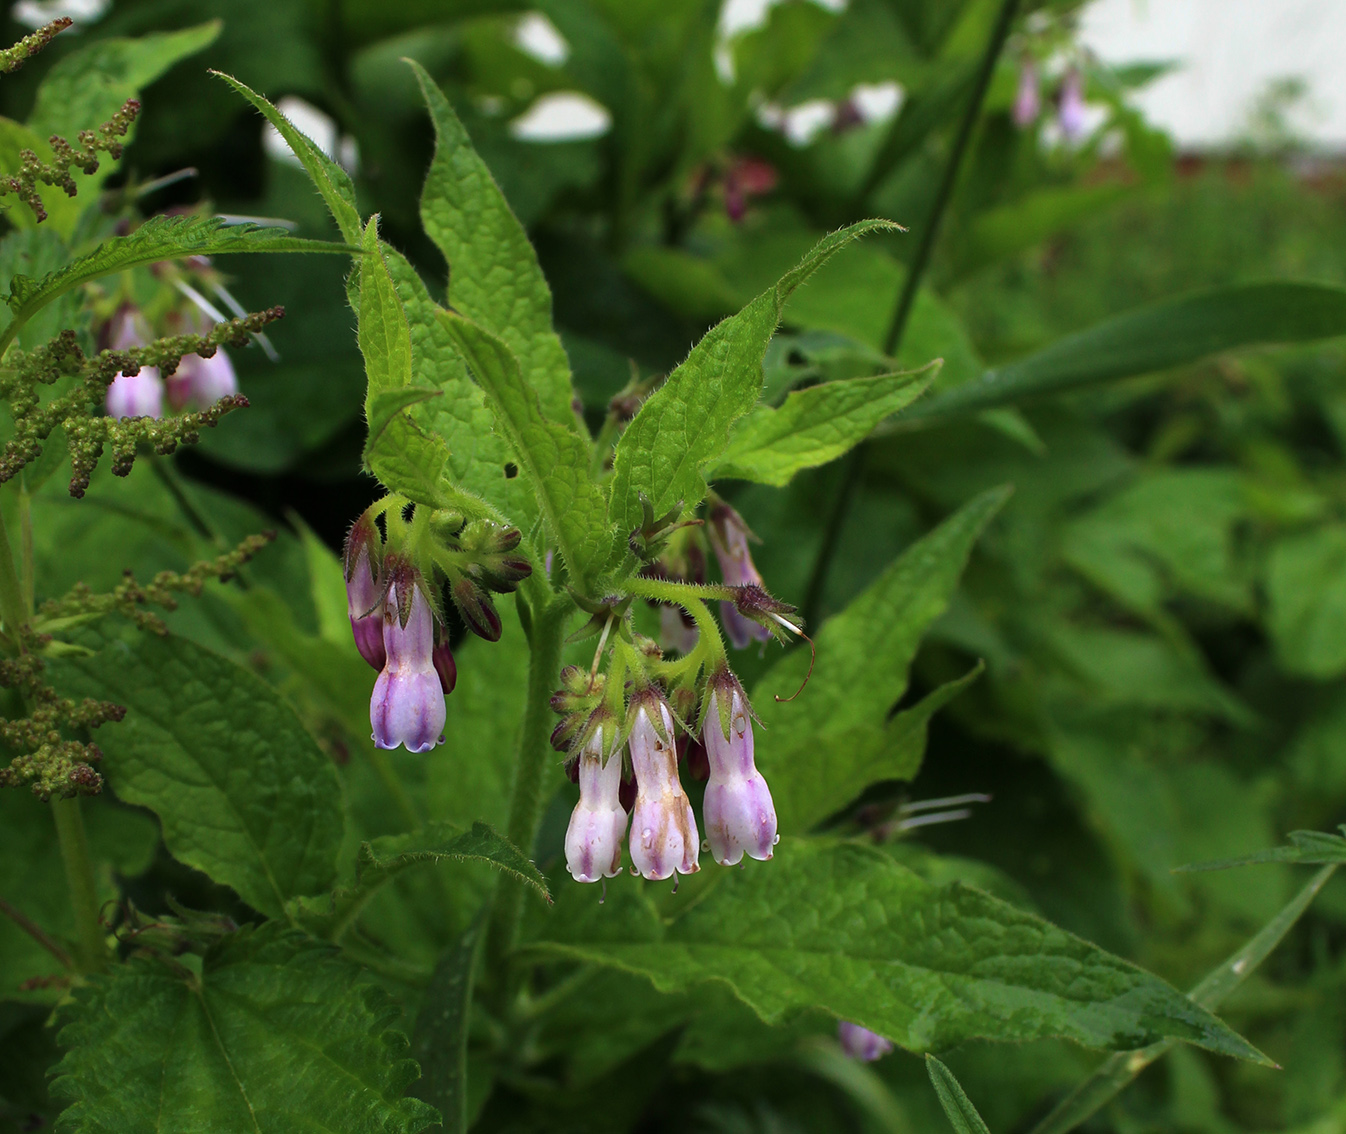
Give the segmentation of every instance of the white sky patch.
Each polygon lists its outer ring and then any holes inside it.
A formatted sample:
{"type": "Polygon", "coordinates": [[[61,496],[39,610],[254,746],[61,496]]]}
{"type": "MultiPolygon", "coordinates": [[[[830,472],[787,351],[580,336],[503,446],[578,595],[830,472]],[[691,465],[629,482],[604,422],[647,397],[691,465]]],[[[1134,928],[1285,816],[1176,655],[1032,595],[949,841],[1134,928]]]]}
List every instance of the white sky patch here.
{"type": "MultiPolygon", "coordinates": [[[[293,96],[285,96],[278,101],[277,107],[297,129],[308,137],[329,157],[348,171],[354,172],[358,165],[358,148],[353,137],[340,135],[335,120],[321,110],[304,100],[293,96]]],[[[302,165],[278,131],[268,123],[265,128],[263,139],[264,152],[271,158],[298,166],[302,165]]]]}
{"type": "Polygon", "coordinates": [[[611,128],[612,118],[608,110],[588,96],[578,92],[554,92],[539,97],[527,111],[510,124],[510,132],[515,138],[526,141],[551,142],[587,139],[602,136],[611,128]]]}
{"type": "Polygon", "coordinates": [[[41,27],[61,17],[69,17],[75,21],[77,31],[79,23],[90,24],[102,18],[111,7],[111,0],[20,0],[11,7],[11,16],[18,23],[33,28],[41,27]]]}
{"type": "Polygon", "coordinates": [[[513,41],[520,51],[549,66],[558,67],[564,64],[570,53],[569,44],[546,16],[537,12],[531,12],[524,15],[515,26],[513,41]]]}
{"type": "Polygon", "coordinates": [[[875,84],[859,84],[850,92],[850,97],[863,119],[868,123],[884,121],[894,116],[903,102],[904,94],[898,83],[889,81],[875,84]]]}
{"type": "Polygon", "coordinates": [[[764,128],[780,130],[791,144],[797,147],[804,147],[813,141],[819,133],[831,126],[835,120],[835,105],[828,100],[819,99],[808,101],[787,109],[773,103],[767,103],[760,106],[756,113],[757,120],[764,128]]]}

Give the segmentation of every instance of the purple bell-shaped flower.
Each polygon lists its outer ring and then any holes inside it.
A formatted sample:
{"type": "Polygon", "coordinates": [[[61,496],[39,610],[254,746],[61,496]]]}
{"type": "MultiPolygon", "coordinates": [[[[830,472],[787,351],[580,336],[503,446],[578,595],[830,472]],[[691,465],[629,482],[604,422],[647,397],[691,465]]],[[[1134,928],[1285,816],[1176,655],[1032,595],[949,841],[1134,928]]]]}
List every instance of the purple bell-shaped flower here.
{"type": "Polygon", "coordinates": [[[710,679],[702,736],[709,763],[709,775],[705,792],[703,810],[707,841],[714,861],[722,865],[736,865],[745,854],[757,860],[770,860],[778,840],[776,811],[767,783],[755,767],[753,735],[747,699],[738,680],[725,670],[710,679]]]}
{"type": "Polygon", "coordinates": [[[1025,59],[1021,66],[1016,94],[1012,109],[1012,119],[1015,125],[1021,129],[1025,129],[1037,119],[1041,109],[1040,83],[1037,65],[1032,59],[1025,59]]]}
{"type": "Polygon", "coordinates": [[[446,719],[444,692],[434,659],[435,632],[433,611],[422,590],[418,573],[404,566],[393,570],[383,615],[383,642],[386,658],[371,697],[371,723],[376,747],[394,749],[400,744],[416,754],[427,751],[439,743],[446,719]]]}
{"type": "MultiPolygon", "coordinates": [[[[730,506],[721,502],[714,505],[709,513],[708,535],[718,560],[724,583],[732,587],[746,586],[763,587],[763,579],[753,563],[748,545],[749,531],[741,516],[730,506]]],[[[732,602],[721,602],[721,619],[728,637],[735,648],[743,649],[754,640],[768,641],[772,633],[764,626],[740,614],[732,602]]]]}
{"type": "Polygon", "coordinates": [[[1069,143],[1074,144],[1084,137],[1087,127],[1087,112],[1083,95],[1083,77],[1078,68],[1072,67],[1063,78],[1060,90],[1058,110],[1058,123],[1063,138],[1069,143]]]}
{"type": "Polygon", "coordinates": [[[158,419],[163,416],[163,383],[157,368],[150,366],[142,366],[137,373],[123,373],[117,376],[108,387],[106,397],[106,409],[109,416],[118,419],[137,417],[148,417],[158,419]]]}
{"type": "Polygon", "coordinates": [[[183,357],[176,372],[167,381],[167,391],[170,404],[176,410],[205,410],[222,398],[239,393],[237,377],[231,362],[223,347],[218,347],[208,359],[194,353],[183,357]]]}
{"type": "Polygon", "coordinates": [[[847,1055],[865,1062],[872,1062],[891,1052],[894,1046],[892,1042],[856,1023],[842,1020],[838,1026],[838,1038],[841,1046],[847,1055]]]}
{"type": "Polygon", "coordinates": [[[567,868],[576,882],[589,883],[617,875],[621,869],[622,841],[626,833],[627,815],[620,802],[622,762],[620,752],[613,753],[604,761],[604,728],[600,725],[586,743],[579,757],[578,770],[580,798],[572,814],[565,839],[567,868]]]}
{"type": "Polygon", "coordinates": [[[698,871],[699,837],[691,806],[678,778],[674,723],[669,708],[657,694],[646,691],[635,696],[633,707],[635,716],[628,743],[636,784],[637,794],[631,819],[630,850],[633,863],[638,873],[648,880],[666,879],[674,873],[689,874],[698,871]]]}

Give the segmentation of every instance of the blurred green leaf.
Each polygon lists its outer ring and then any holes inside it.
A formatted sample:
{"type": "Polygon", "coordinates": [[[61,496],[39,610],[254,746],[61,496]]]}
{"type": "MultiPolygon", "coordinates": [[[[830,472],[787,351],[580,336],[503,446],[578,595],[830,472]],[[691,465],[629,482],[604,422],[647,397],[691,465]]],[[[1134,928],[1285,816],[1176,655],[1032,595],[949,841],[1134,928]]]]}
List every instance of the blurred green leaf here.
{"type": "Polygon", "coordinates": [[[443,955],[428,986],[413,1032],[412,1052],[422,1067],[422,1078],[414,1087],[415,1095],[436,1108],[444,1118],[446,1134],[467,1134],[469,1127],[468,1043],[475,968],[485,934],[485,922],[480,917],[443,955]]]}
{"type": "Polygon", "coordinates": [[[926,1054],[926,1065],[929,1077],[947,1117],[956,1134],[990,1134],[985,1123],[951,1071],[932,1055],[926,1054]]]}
{"type": "Polygon", "coordinates": [[[1175,867],[1175,872],[1195,872],[1221,870],[1239,866],[1268,863],[1283,863],[1317,865],[1346,863],[1346,837],[1315,831],[1294,831],[1289,834],[1290,845],[1217,861],[1201,862],[1175,867]]]}
{"type": "Polygon", "coordinates": [[[1280,659],[1289,671],[1322,680],[1346,673],[1346,524],[1332,524],[1284,537],[1273,546],[1267,570],[1268,622],[1280,659]]]}

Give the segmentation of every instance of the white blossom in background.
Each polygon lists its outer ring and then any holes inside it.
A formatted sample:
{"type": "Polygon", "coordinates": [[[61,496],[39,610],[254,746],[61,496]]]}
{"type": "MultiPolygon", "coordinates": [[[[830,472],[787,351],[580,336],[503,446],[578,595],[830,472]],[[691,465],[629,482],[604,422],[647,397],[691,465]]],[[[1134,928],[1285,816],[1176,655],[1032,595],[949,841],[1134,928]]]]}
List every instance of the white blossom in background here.
{"type": "Polygon", "coordinates": [[[521,141],[552,142],[595,138],[606,134],[611,127],[612,117],[607,109],[587,95],[574,91],[547,93],[538,98],[525,113],[512,121],[509,128],[511,135],[521,141]]]}
{"type": "Polygon", "coordinates": [[[562,66],[570,55],[570,45],[546,16],[536,12],[530,12],[521,17],[514,29],[513,42],[520,51],[545,64],[556,67],[562,66]]]}
{"type": "Polygon", "coordinates": [[[111,7],[111,0],[19,0],[10,9],[12,19],[19,24],[36,29],[60,18],[67,17],[75,21],[75,31],[82,24],[92,24],[102,18],[111,7]]]}
{"type": "Polygon", "coordinates": [[[882,122],[894,116],[900,108],[904,99],[904,92],[899,84],[892,81],[878,83],[864,83],[856,85],[848,96],[865,123],[882,122]]]}
{"type": "MultiPolygon", "coordinates": [[[[358,147],[353,137],[340,134],[333,118],[307,101],[295,96],[286,96],[277,101],[277,107],[298,130],[309,138],[330,158],[352,174],[358,169],[358,147]]],[[[268,123],[263,134],[264,152],[272,159],[300,166],[300,162],[278,131],[268,123]]]]}

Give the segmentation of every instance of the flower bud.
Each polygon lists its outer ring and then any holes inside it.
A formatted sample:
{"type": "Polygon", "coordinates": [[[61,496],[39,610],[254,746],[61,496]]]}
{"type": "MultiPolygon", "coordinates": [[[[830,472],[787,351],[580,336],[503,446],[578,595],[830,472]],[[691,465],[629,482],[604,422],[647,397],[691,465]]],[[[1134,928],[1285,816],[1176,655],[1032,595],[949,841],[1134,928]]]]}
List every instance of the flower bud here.
{"type": "Polygon", "coordinates": [[[668,707],[657,695],[648,691],[633,698],[634,721],[628,742],[637,791],[632,817],[630,848],[633,864],[640,875],[649,880],[667,879],[675,872],[689,874],[698,871],[699,838],[690,803],[679,782],[673,720],[668,707]]]}
{"type": "Polygon", "coordinates": [[[580,798],[572,814],[565,841],[567,868],[575,881],[588,883],[615,876],[621,869],[622,840],[626,833],[627,815],[619,800],[622,765],[620,752],[613,753],[604,761],[604,735],[601,726],[592,735],[579,758],[578,771],[580,798]]]}
{"type": "Polygon", "coordinates": [[[1087,127],[1087,112],[1083,96],[1083,77],[1078,69],[1072,67],[1064,77],[1060,91],[1058,110],[1058,122],[1063,138],[1070,143],[1078,142],[1084,135],[1087,127]]]}
{"type": "Polygon", "coordinates": [[[1012,120],[1017,127],[1024,129],[1031,125],[1038,117],[1041,107],[1038,70],[1034,61],[1026,58],[1021,65],[1018,85],[1012,111],[1012,120]]]}
{"type": "Polygon", "coordinates": [[[371,704],[371,721],[375,746],[389,750],[403,744],[410,752],[425,752],[439,743],[446,718],[443,687],[433,659],[435,634],[433,613],[415,572],[403,566],[394,575],[383,611],[383,635],[386,663],[375,684],[371,704]],[[400,616],[402,607],[407,607],[405,624],[400,616]]]}
{"type": "Polygon", "coordinates": [[[383,631],[385,587],[377,580],[376,557],[381,547],[378,531],[367,512],[353,524],[346,541],[344,557],[348,597],[348,613],[354,639],[361,656],[376,670],[383,670],[386,660],[383,631]]]}
{"type": "MultiPolygon", "coordinates": [[[[724,583],[730,587],[750,586],[763,589],[763,579],[753,563],[748,545],[749,531],[741,516],[730,506],[720,503],[710,508],[708,534],[719,563],[724,583]]],[[[742,616],[732,602],[721,602],[721,618],[727,635],[734,646],[741,649],[749,645],[752,640],[767,641],[773,636],[766,627],[742,616]]]]}
{"type": "Polygon", "coordinates": [[[452,692],[456,685],[457,670],[455,661],[447,637],[441,637],[440,641],[436,644],[432,652],[432,662],[439,677],[442,690],[446,696],[452,692]]]}
{"type": "Polygon", "coordinates": [[[714,861],[722,865],[736,865],[745,853],[756,860],[770,860],[778,838],[776,810],[767,784],[755,767],[753,735],[746,697],[739,682],[726,671],[711,678],[702,736],[710,768],[703,805],[707,841],[714,861]]]}
{"type": "Polygon", "coordinates": [[[502,633],[502,624],[488,593],[471,580],[464,577],[455,581],[451,588],[451,595],[454,602],[468,628],[486,641],[498,642],[502,633]]]}
{"type": "Polygon", "coordinates": [[[163,383],[157,368],[143,365],[136,374],[124,373],[116,377],[107,389],[106,406],[108,415],[117,419],[136,417],[148,417],[157,419],[163,417],[163,383]]]}
{"type": "Polygon", "coordinates": [[[843,1020],[838,1023],[838,1038],[841,1046],[847,1055],[865,1062],[872,1062],[891,1052],[894,1046],[892,1042],[858,1024],[843,1020]]]}
{"type": "Polygon", "coordinates": [[[218,347],[210,358],[195,354],[183,356],[174,374],[167,379],[167,391],[170,404],[175,410],[204,410],[215,404],[219,399],[239,392],[238,381],[233,366],[222,347],[218,347]]]}

